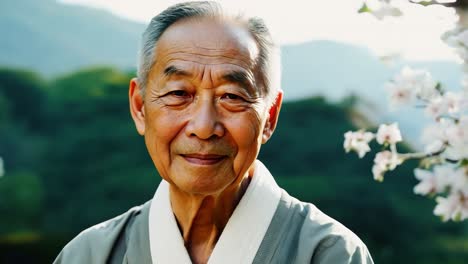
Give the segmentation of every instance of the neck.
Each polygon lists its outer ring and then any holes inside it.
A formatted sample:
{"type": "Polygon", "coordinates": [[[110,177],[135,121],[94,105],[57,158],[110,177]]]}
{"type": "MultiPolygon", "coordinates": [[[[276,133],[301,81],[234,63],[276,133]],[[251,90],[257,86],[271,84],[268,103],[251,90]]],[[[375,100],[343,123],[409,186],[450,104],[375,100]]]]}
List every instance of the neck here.
{"type": "Polygon", "coordinates": [[[251,178],[247,175],[225,188],[221,193],[206,195],[195,195],[186,193],[172,185],[170,187],[170,198],[173,211],[178,223],[188,252],[194,263],[206,263],[218,239],[234,210],[247,188],[251,178]]]}

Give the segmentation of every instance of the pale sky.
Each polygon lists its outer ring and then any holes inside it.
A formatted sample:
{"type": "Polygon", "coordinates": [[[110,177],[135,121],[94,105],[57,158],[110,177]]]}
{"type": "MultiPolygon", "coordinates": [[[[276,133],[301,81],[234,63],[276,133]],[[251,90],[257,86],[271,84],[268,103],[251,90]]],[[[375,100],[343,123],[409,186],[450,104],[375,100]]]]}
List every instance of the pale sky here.
{"type": "MultiPolygon", "coordinates": [[[[281,44],[291,44],[314,40],[326,39],[366,46],[378,56],[384,56],[397,54],[403,58],[413,60],[456,60],[456,57],[451,49],[440,40],[441,34],[455,26],[456,16],[454,10],[450,8],[431,6],[427,7],[411,4],[402,4],[401,8],[404,14],[402,17],[390,17],[380,21],[369,14],[358,14],[357,11],[361,6],[364,0],[282,0],[278,1],[268,0],[218,0],[226,9],[236,13],[241,12],[247,14],[261,17],[266,21],[276,40],[281,44]]],[[[62,2],[80,4],[105,9],[115,14],[126,18],[147,24],[152,17],[169,6],[180,1],[168,0],[58,0],[62,2]]],[[[367,0],[371,5],[373,0],[367,0]]]]}

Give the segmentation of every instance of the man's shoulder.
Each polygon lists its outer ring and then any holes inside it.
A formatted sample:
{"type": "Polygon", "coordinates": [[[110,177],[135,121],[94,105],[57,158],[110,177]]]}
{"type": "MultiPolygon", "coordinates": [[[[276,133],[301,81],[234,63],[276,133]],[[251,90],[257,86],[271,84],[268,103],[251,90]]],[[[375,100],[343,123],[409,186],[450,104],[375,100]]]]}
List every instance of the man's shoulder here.
{"type": "Polygon", "coordinates": [[[118,240],[122,237],[122,235],[128,228],[128,226],[148,214],[150,201],[142,205],[133,207],[126,212],[113,218],[88,228],[80,233],[65,246],[57,257],[54,263],[106,263],[106,260],[115,248],[118,240]]]}
{"type": "Polygon", "coordinates": [[[340,238],[358,243],[362,243],[358,236],[348,228],[338,221],[323,212],[312,203],[304,202],[298,200],[294,198],[292,202],[293,206],[297,208],[299,214],[304,220],[301,230],[304,235],[313,235],[313,236],[328,240],[330,239],[333,240],[340,238]]]}
{"type": "Polygon", "coordinates": [[[313,263],[341,263],[345,260],[351,260],[351,263],[373,263],[366,246],[356,234],[339,222],[318,209],[314,204],[300,201],[297,199],[288,195],[284,195],[285,199],[293,218],[296,218],[298,243],[300,253],[298,254],[303,256],[308,254],[313,263]]]}

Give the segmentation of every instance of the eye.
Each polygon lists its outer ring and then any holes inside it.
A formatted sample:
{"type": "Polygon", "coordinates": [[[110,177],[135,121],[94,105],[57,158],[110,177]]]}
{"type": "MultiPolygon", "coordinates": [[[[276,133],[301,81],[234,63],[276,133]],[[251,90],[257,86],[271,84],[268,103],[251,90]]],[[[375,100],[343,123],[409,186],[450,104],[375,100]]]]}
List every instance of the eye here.
{"type": "Polygon", "coordinates": [[[230,93],[228,93],[224,94],[221,98],[221,99],[234,100],[239,100],[244,101],[246,100],[242,97],[238,95],[230,93]]]}
{"type": "Polygon", "coordinates": [[[168,106],[180,106],[185,104],[191,101],[192,97],[191,93],[187,91],[183,90],[172,90],[174,91],[170,91],[163,95],[159,97],[162,103],[168,106]]]}
{"type": "Polygon", "coordinates": [[[172,91],[166,94],[167,95],[169,95],[177,97],[186,97],[190,95],[185,91],[181,90],[174,90],[176,91],[172,91]]]}
{"type": "Polygon", "coordinates": [[[245,96],[232,93],[224,93],[219,98],[222,106],[227,110],[236,112],[237,111],[242,111],[246,109],[251,107],[252,103],[253,102],[249,101],[248,97],[245,96]]]}

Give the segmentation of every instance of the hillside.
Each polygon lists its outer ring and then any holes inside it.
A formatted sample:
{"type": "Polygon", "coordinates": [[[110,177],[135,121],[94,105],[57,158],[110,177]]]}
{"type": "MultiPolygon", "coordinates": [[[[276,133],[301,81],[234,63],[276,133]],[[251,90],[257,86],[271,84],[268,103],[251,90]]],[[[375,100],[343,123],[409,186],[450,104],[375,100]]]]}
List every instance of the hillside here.
{"type": "Polygon", "coordinates": [[[17,0],[13,1],[0,1],[0,36],[0,65],[12,67],[27,68],[38,72],[46,76],[51,76],[66,73],[82,67],[97,64],[114,65],[121,68],[133,68],[136,63],[136,53],[140,36],[144,29],[144,25],[122,19],[104,11],[81,6],[67,5],[59,3],[53,0],[17,0]]]}
{"type": "MultiPolygon", "coordinates": [[[[6,174],[0,181],[0,263],[50,263],[67,241],[86,227],[122,213],[131,207],[151,199],[160,178],[146,152],[143,140],[136,132],[128,112],[127,88],[130,75],[114,68],[91,68],[47,81],[35,73],[24,71],[0,70],[0,156],[4,158],[6,174]]],[[[270,141],[262,149],[260,158],[270,169],[281,187],[302,200],[311,202],[352,229],[365,241],[377,263],[462,263],[468,256],[466,249],[466,224],[444,224],[431,214],[435,202],[414,195],[411,190],[415,183],[411,166],[404,166],[387,176],[383,184],[374,182],[371,175],[372,153],[361,161],[353,154],[345,154],[343,148],[343,133],[354,127],[349,119],[354,105],[347,102],[331,103],[320,96],[283,104],[278,127],[270,141]]]]}

